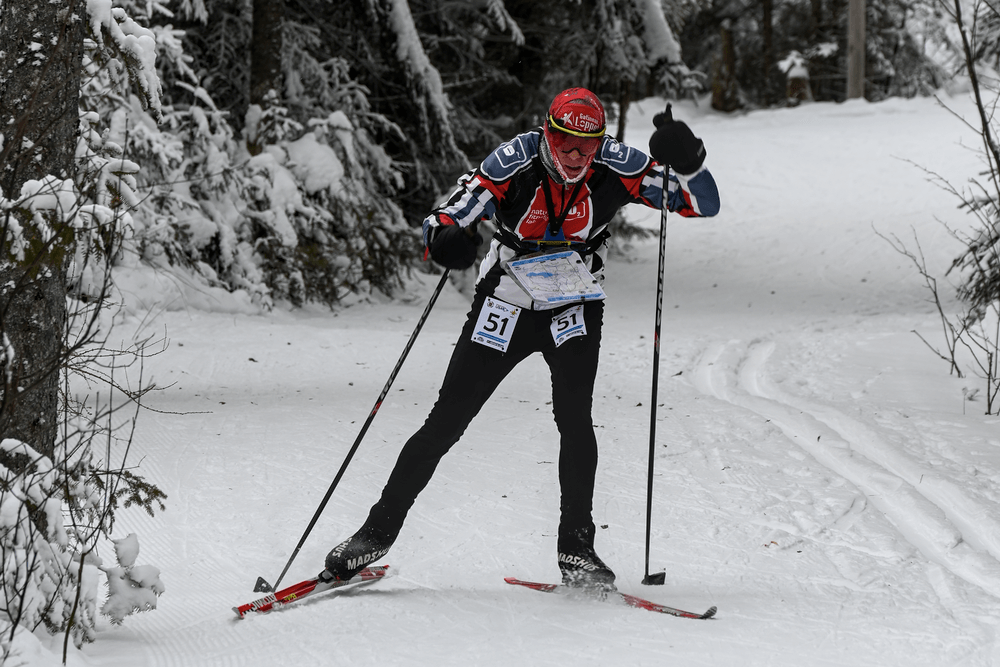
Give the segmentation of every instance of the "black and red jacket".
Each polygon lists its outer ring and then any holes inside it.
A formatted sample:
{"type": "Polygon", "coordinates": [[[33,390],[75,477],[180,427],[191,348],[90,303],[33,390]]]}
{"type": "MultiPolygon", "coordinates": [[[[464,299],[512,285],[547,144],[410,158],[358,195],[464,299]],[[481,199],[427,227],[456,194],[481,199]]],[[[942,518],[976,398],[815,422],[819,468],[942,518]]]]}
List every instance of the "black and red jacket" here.
{"type": "MultiPolygon", "coordinates": [[[[658,210],[662,206],[665,169],[643,152],[606,136],[585,178],[576,184],[563,184],[553,179],[543,167],[539,153],[543,130],[539,128],[519,135],[495,149],[478,168],[462,176],[458,187],[444,205],[431,213],[423,222],[425,246],[437,226],[455,224],[466,227],[492,217],[498,228],[487,255],[481,263],[477,285],[502,301],[527,308],[532,308],[531,300],[501,268],[504,261],[538,249],[539,244],[562,242],[581,252],[591,273],[602,282],[607,250],[607,226],[621,207],[630,203],[639,203],[658,210]],[[557,230],[549,229],[553,216],[562,221],[557,230]]],[[[686,217],[709,217],[719,212],[720,202],[716,182],[706,167],[692,174],[682,175],[667,172],[667,209],[686,217]]]]}

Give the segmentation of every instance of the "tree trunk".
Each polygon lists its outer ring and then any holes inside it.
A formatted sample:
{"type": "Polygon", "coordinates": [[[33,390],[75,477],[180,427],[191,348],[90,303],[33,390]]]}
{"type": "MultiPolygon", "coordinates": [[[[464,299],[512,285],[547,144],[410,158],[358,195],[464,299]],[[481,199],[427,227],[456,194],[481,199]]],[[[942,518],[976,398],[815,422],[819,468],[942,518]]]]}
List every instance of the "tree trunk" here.
{"type": "Polygon", "coordinates": [[[847,99],[864,98],[865,88],[866,48],[866,4],[865,0],[849,0],[848,27],[848,66],[847,99]]]}
{"type": "MultiPolygon", "coordinates": [[[[75,176],[75,156],[79,127],[79,100],[86,7],[83,0],[5,0],[0,7],[0,123],[5,139],[1,157],[0,186],[7,198],[17,198],[24,183],[51,174],[63,179],[75,176]]],[[[2,394],[0,398],[0,437],[20,440],[51,457],[56,440],[58,423],[59,370],[63,362],[66,319],[65,258],[68,226],[59,224],[64,218],[57,210],[48,221],[55,234],[44,238],[37,230],[25,225],[24,236],[30,242],[23,261],[12,258],[5,240],[0,250],[0,342],[5,336],[14,353],[2,356],[2,394]]],[[[12,219],[0,220],[4,239],[12,219]]]]}
{"type": "Polygon", "coordinates": [[[823,25],[823,9],[822,0],[810,0],[809,38],[811,43],[818,42],[821,34],[821,29],[823,25]]]}
{"type": "Polygon", "coordinates": [[[721,41],[721,54],[715,65],[715,70],[712,85],[712,108],[721,111],[729,112],[740,109],[739,90],[735,72],[736,68],[736,58],[731,18],[724,18],[721,23],[720,31],[721,41]]]}
{"type": "MultiPolygon", "coordinates": [[[[249,103],[265,110],[274,103],[267,98],[272,91],[280,98],[282,91],[281,51],[282,47],[282,23],[284,15],[284,0],[253,0],[252,23],[249,103]]],[[[248,134],[247,147],[251,155],[257,155],[262,151],[265,140],[257,131],[248,134]]]]}
{"type": "Polygon", "coordinates": [[[281,75],[282,24],[284,16],[285,0],[253,0],[253,20],[251,44],[250,103],[265,107],[268,92],[273,90],[280,94],[282,90],[281,75]]]}
{"type": "Polygon", "coordinates": [[[775,101],[773,86],[774,58],[773,35],[773,0],[761,0],[762,8],[762,16],[761,35],[763,51],[762,66],[763,70],[764,100],[767,105],[772,105],[775,101]]]}
{"type": "Polygon", "coordinates": [[[65,178],[73,176],[79,113],[79,96],[86,8],[84,0],[53,0],[45,2],[30,0],[4,0],[0,6],[0,121],[5,137],[2,159],[3,167],[0,185],[7,197],[15,197],[24,181],[52,174],[65,178]]]}
{"type": "Polygon", "coordinates": [[[627,80],[623,80],[620,84],[619,89],[619,113],[618,126],[616,136],[616,140],[620,142],[625,142],[626,121],[628,110],[630,105],[631,93],[631,82],[627,80]]]}

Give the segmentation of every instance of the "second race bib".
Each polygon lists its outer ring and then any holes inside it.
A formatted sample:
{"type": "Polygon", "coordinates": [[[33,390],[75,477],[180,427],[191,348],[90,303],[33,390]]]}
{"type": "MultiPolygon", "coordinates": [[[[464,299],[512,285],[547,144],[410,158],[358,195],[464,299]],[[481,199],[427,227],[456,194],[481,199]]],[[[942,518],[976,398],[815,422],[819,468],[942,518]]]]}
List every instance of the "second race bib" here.
{"type": "Polygon", "coordinates": [[[558,347],[567,340],[574,337],[586,335],[586,325],[584,319],[584,307],[583,304],[569,308],[558,314],[553,316],[550,328],[556,347],[558,347]]]}

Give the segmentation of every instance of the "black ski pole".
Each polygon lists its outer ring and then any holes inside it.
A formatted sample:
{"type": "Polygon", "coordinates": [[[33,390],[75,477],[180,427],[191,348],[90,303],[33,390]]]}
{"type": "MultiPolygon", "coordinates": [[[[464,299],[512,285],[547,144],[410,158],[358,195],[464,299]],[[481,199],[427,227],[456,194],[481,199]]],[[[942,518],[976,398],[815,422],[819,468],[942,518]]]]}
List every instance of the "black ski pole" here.
{"type": "Polygon", "coordinates": [[[656,412],[658,392],[659,356],[665,257],[666,226],[667,220],[667,171],[665,167],[663,178],[663,193],[662,197],[659,242],[659,252],[655,317],[655,328],[653,346],[653,361],[651,395],[650,428],[647,485],[646,528],[645,541],[645,576],[641,583],[645,585],[663,585],[665,581],[665,571],[651,575],[649,571],[650,559],[651,524],[655,439],[656,412]]]}
{"type": "Polygon", "coordinates": [[[325,508],[367,432],[416,339],[440,293],[447,282],[450,270],[446,269],[440,279],[384,387],[368,417],[326,493],[285,566],[273,587],[268,584],[263,578],[258,578],[254,591],[259,592],[266,592],[277,589],[292,563],[298,554],[325,508]]]}

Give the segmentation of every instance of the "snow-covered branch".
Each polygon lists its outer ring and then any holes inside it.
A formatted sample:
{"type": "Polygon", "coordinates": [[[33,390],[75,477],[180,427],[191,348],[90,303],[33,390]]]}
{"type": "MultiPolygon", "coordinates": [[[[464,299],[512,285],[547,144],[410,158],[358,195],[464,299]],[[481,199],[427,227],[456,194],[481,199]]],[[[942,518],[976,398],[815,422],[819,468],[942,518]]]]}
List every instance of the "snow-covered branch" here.
{"type": "Polygon", "coordinates": [[[138,24],[127,15],[124,9],[112,6],[114,0],[87,0],[89,36],[97,45],[96,54],[92,57],[107,68],[114,84],[123,90],[129,82],[135,85],[143,105],[158,120],[162,117],[160,80],[156,70],[156,42],[154,32],[138,24]]]}

